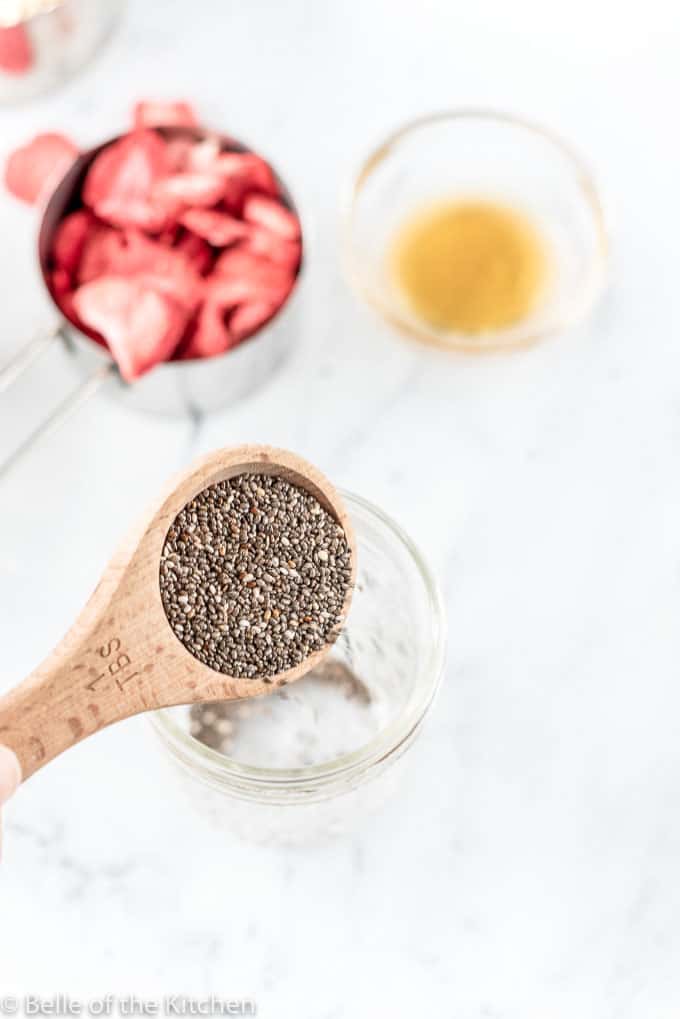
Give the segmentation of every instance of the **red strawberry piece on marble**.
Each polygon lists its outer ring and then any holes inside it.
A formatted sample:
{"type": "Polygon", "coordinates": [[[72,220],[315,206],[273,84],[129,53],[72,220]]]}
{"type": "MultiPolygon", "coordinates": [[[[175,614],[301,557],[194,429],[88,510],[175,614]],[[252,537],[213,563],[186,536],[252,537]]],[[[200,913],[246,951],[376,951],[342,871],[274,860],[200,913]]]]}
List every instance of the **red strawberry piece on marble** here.
{"type": "Polygon", "coordinates": [[[296,215],[279,201],[263,195],[251,194],[245,199],[243,209],[243,217],[246,221],[257,224],[289,241],[300,240],[300,224],[296,215]]]}
{"type": "Polygon", "coordinates": [[[5,168],[5,182],[8,189],[14,196],[25,202],[32,204],[48,197],[70,167],[78,154],[76,146],[64,136],[56,133],[44,133],[36,136],[30,143],[17,149],[8,157],[5,168]]]}
{"type": "Polygon", "coordinates": [[[279,307],[275,304],[265,301],[253,301],[239,305],[232,313],[229,322],[229,330],[235,342],[241,341],[254,333],[270,319],[279,307]]]}
{"type": "Polygon", "coordinates": [[[76,272],[87,240],[96,226],[95,218],[89,210],[79,209],[65,217],[59,224],[55,232],[52,250],[52,255],[57,266],[65,270],[72,275],[76,272]]]}
{"type": "Polygon", "coordinates": [[[0,70],[13,74],[20,75],[30,70],[34,62],[32,45],[27,30],[23,24],[0,28],[0,70]]]}
{"type": "Polygon", "coordinates": [[[180,223],[215,247],[224,247],[246,237],[248,232],[248,227],[239,220],[225,212],[215,210],[189,209],[180,216],[180,223]]]}
{"type": "Polygon", "coordinates": [[[164,141],[154,130],[137,130],[106,147],[95,158],[87,174],[83,190],[83,201],[101,218],[117,226],[136,226],[150,232],[159,232],[167,225],[168,215],[161,203],[153,200],[152,192],[155,183],[168,174],[167,149],[164,141]]]}
{"type": "Polygon", "coordinates": [[[167,101],[140,101],[135,104],[133,111],[134,128],[172,126],[185,126],[192,127],[197,126],[197,118],[191,105],[184,101],[171,102],[167,101]]]}
{"type": "Polygon", "coordinates": [[[79,288],[74,295],[74,309],[86,326],[102,336],[106,342],[125,380],[131,382],[159,363],[168,360],[179,343],[186,324],[186,314],[175,302],[137,280],[118,276],[104,276],[79,288]]]}

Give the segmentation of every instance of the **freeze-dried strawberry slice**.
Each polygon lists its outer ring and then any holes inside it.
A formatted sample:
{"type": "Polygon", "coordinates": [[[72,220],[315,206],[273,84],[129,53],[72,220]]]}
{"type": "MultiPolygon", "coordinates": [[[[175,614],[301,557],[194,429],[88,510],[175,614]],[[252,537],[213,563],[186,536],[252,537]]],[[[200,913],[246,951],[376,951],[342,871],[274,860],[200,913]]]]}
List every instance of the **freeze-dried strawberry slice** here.
{"type": "Polygon", "coordinates": [[[106,147],[94,160],[88,172],[83,189],[83,200],[99,217],[119,226],[137,226],[151,232],[159,232],[167,224],[167,211],[158,203],[153,201],[152,190],[155,182],[167,174],[168,166],[166,144],[154,130],[137,130],[106,147]]]}
{"type": "Polygon", "coordinates": [[[178,173],[187,171],[193,169],[190,165],[191,155],[197,144],[188,138],[178,137],[168,139],[166,143],[166,150],[168,166],[168,171],[172,173],[178,173]]]}
{"type": "Polygon", "coordinates": [[[133,270],[131,276],[170,298],[181,305],[189,312],[193,312],[204,297],[204,281],[190,262],[182,253],[169,249],[158,254],[148,268],[133,270]]]}
{"type": "Polygon", "coordinates": [[[264,301],[253,301],[238,306],[233,312],[229,321],[229,330],[235,342],[241,341],[254,333],[271,318],[277,309],[277,305],[264,301]]]}
{"type": "Polygon", "coordinates": [[[203,294],[201,289],[197,287],[185,277],[177,280],[157,272],[150,271],[140,273],[129,278],[136,280],[144,287],[163,295],[183,309],[188,314],[193,313],[202,300],[203,294]]]}
{"type": "Polygon", "coordinates": [[[176,250],[182,253],[189,261],[196,271],[202,276],[212,267],[213,261],[213,253],[211,247],[204,239],[189,231],[182,230],[182,234],[176,243],[176,250]]]}
{"type": "Polygon", "coordinates": [[[293,286],[291,277],[286,277],[285,282],[263,286],[262,281],[255,280],[247,276],[217,277],[213,275],[206,280],[206,294],[208,298],[227,310],[243,303],[263,301],[278,307],[283,304],[293,286]]]}
{"type": "Polygon", "coordinates": [[[64,268],[56,268],[50,275],[48,282],[50,291],[60,309],[67,319],[68,319],[79,328],[82,328],[82,324],[76,312],[73,301],[74,294],[69,273],[64,268]]]}
{"type": "Polygon", "coordinates": [[[19,75],[28,71],[33,66],[33,52],[29,36],[24,25],[19,24],[0,29],[0,70],[10,73],[19,75]]]}
{"type": "Polygon", "coordinates": [[[241,243],[241,246],[254,254],[266,258],[295,272],[299,267],[301,256],[301,245],[299,241],[290,241],[273,232],[255,224],[249,224],[250,229],[247,235],[241,243]]]}
{"type": "Polygon", "coordinates": [[[86,239],[78,272],[78,282],[86,283],[101,276],[110,275],[136,278],[146,286],[163,293],[192,312],[203,296],[203,279],[185,252],[165,246],[136,230],[120,231],[102,225],[86,239]]]}
{"type": "Polygon", "coordinates": [[[239,213],[245,197],[252,191],[262,192],[272,196],[279,195],[278,183],[270,166],[256,154],[248,152],[222,152],[218,138],[208,137],[196,143],[184,138],[170,139],[167,143],[168,171],[174,174],[180,173],[208,175],[213,178],[218,176],[223,184],[221,196],[229,210],[239,213]]]}
{"type": "Polygon", "coordinates": [[[79,209],[65,217],[59,224],[55,232],[52,255],[57,266],[65,270],[70,274],[74,274],[78,267],[85,244],[93,229],[96,229],[96,222],[89,210],[79,209]]]}
{"type": "Polygon", "coordinates": [[[32,204],[48,196],[72,164],[78,153],[76,146],[68,139],[62,135],[54,133],[39,134],[29,143],[11,153],[7,160],[5,168],[5,182],[9,191],[22,201],[32,204]]]}
{"type": "Polygon", "coordinates": [[[228,179],[240,179],[249,190],[259,190],[275,197],[279,191],[274,173],[268,163],[254,153],[248,152],[224,152],[219,155],[214,163],[214,169],[228,179]]]}
{"type": "Polygon", "coordinates": [[[169,219],[168,211],[160,204],[156,205],[146,200],[119,199],[117,196],[103,201],[96,206],[97,215],[115,225],[122,227],[137,227],[150,233],[158,233],[167,227],[169,219]]]}
{"type": "Polygon", "coordinates": [[[215,136],[209,136],[198,142],[189,142],[190,149],[187,157],[186,168],[195,172],[215,172],[216,168],[214,164],[220,154],[220,144],[219,139],[215,136]]]}
{"type": "Polygon", "coordinates": [[[179,306],[165,296],[145,287],[140,281],[116,276],[104,276],[79,288],[74,295],[74,309],[86,326],[98,333],[105,339],[124,379],[130,383],[155,365],[168,359],[178,344],[186,325],[186,315],[179,306]]]}
{"type": "Polygon", "coordinates": [[[224,321],[224,312],[217,304],[208,300],[199,311],[195,324],[186,342],[177,353],[181,359],[197,359],[215,356],[223,353],[233,345],[234,341],[232,336],[224,321]]]}
{"type": "Polygon", "coordinates": [[[247,221],[257,224],[288,240],[294,241],[300,239],[300,224],[297,216],[280,202],[264,195],[252,194],[245,199],[243,209],[243,218],[247,221]]]}
{"type": "Polygon", "coordinates": [[[139,256],[139,239],[142,235],[136,231],[121,231],[96,220],[85,240],[76,276],[78,283],[85,284],[101,276],[131,271],[131,267],[136,267],[139,256]]]}
{"type": "Polygon", "coordinates": [[[165,248],[147,237],[143,237],[135,267],[127,270],[131,273],[138,272],[148,277],[157,279],[157,288],[167,293],[167,296],[193,310],[203,298],[204,279],[187,253],[179,248],[165,248]]]}
{"type": "Polygon", "coordinates": [[[121,258],[116,271],[121,274],[132,275],[179,303],[189,311],[193,311],[202,299],[204,281],[186,253],[176,248],[169,248],[138,232],[129,235],[127,257],[121,258]]]}
{"type": "Polygon", "coordinates": [[[138,101],[133,108],[133,122],[135,128],[171,126],[182,126],[195,127],[198,122],[194,110],[188,102],[182,101],[171,102],[165,101],[138,101]]]}
{"type": "Polygon", "coordinates": [[[215,247],[224,247],[247,236],[249,228],[244,223],[224,212],[202,209],[190,209],[180,216],[180,221],[185,227],[206,240],[215,247]]]}
{"type": "Polygon", "coordinates": [[[238,303],[251,300],[263,300],[277,302],[283,300],[293,285],[294,277],[289,269],[253,254],[240,245],[222,253],[216,261],[213,273],[207,282],[211,293],[224,295],[225,303],[238,303]],[[235,295],[230,301],[225,298],[230,294],[235,295]]]}
{"type": "Polygon", "coordinates": [[[54,269],[50,277],[51,289],[55,296],[60,297],[71,290],[71,280],[69,272],[63,268],[59,267],[54,269]]]}
{"type": "Polygon", "coordinates": [[[254,153],[246,152],[221,152],[217,141],[211,138],[195,144],[189,157],[189,167],[196,171],[219,175],[224,183],[223,201],[227,208],[234,213],[240,214],[244,199],[253,190],[276,196],[279,192],[275,176],[267,163],[254,153]]]}
{"type": "Polygon", "coordinates": [[[225,192],[225,183],[218,175],[207,173],[187,172],[174,174],[160,179],[155,184],[153,188],[153,197],[176,211],[189,207],[211,207],[218,203],[225,192]]]}
{"type": "Polygon", "coordinates": [[[135,199],[148,194],[153,183],[167,172],[167,152],[164,140],[154,130],[137,130],[126,135],[102,149],[90,166],[83,189],[83,201],[93,207],[106,199],[117,189],[123,192],[130,191],[135,199]]]}
{"type": "Polygon", "coordinates": [[[173,223],[169,223],[155,238],[159,244],[169,248],[173,247],[177,243],[183,232],[181,225],[175,222],[173,223]]]}

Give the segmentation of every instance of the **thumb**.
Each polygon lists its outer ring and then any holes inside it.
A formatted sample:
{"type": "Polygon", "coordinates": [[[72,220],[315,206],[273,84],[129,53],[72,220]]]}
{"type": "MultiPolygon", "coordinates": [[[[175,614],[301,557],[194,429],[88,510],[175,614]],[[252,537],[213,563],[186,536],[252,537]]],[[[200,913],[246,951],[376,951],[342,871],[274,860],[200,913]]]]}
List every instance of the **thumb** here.
{"type": "Polygon", "coordinates": [[[0,806],[6,802],[13,794],[21,781],[21,767],[18,759],[13,751],[6,746],[0,745],[0,806]]]}

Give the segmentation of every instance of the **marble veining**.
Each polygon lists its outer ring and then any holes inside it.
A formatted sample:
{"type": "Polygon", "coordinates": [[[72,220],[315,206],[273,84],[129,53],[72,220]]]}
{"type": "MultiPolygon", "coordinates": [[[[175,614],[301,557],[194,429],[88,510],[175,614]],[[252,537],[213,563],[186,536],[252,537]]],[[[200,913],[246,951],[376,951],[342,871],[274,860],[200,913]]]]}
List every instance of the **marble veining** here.
{"type": "MultiPolygon", "coordinates": [[[[677,661],[680,655],[680,323],[675,226],[680,219],[680,148],[677,123],[677,12],[661,0],[635,10],[577,0],[562,9],[529,0],[468,5],[390,0],[192,5],[131,0],[122,29],[84,74],[49,98],[0,113],[0,155],[40,129],[65,129],[86,144],[123,127],[131,101],[141,95],[192,97],[208,121],[248,139],[276,160],[315,227],[299,348],[280,376],[250,401],[216,416],[181,422],[130,416],[106,398],[90,404],[3,483],[0,498],[1,687],[6,689],[30,670],[58,639],[87,596],[121,534],[164,479],[193,455],[232,441],[268,441],[294,447],[342,485],[384,506],[415,537],[440,578],[450,618],[450,650],[444,686],[398,800],[351,837],[320,849],[263,849],[216,834],[176,796],[147,723],[137,718],[77,747],[28,783],[7,811],[0,879],[0,994],[210,994],[256,998],[262,1019],[399,1019],[418,1014],[467,1019],[668,1019],[680,1015],[680,843],[677,661]],[[614,228],[611,288],[589,323],[535,349],[514,356],[449,357],[401,342],[349,293],[339,266],[339,193],[352,168],[382,134],[416,112],[468,103],[509,108],[550,125],[586,152],[602,185],[614,228]]],[[[34,263],[35,216],[1,195],[2,360],[49,317],[34,263]]],[[[0,403],[0,456],[72,379],[57,350],[0,403]]]]}

